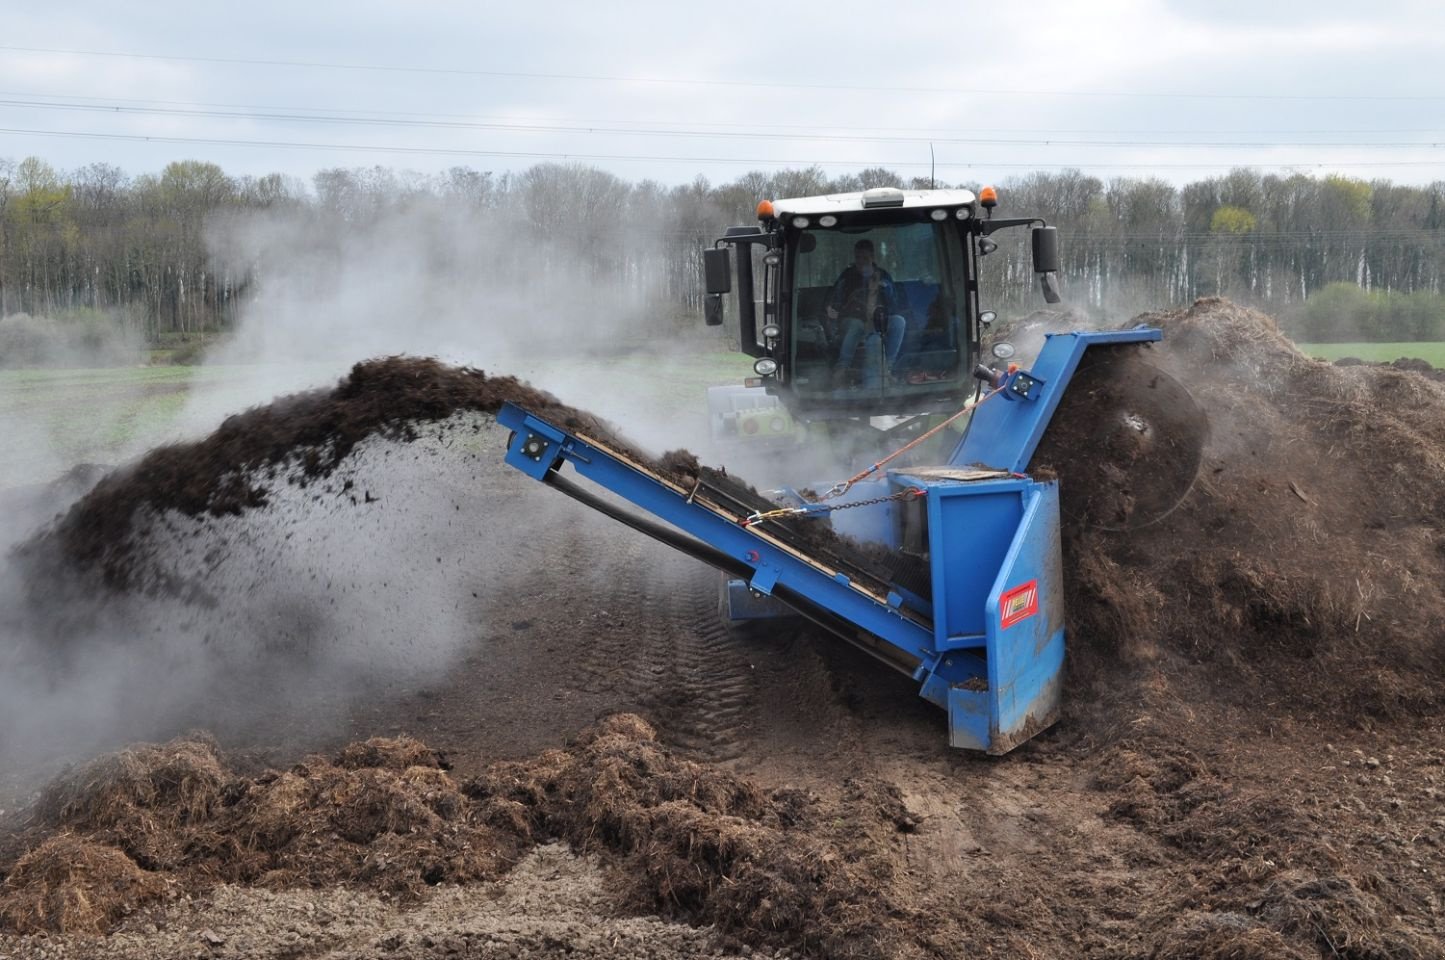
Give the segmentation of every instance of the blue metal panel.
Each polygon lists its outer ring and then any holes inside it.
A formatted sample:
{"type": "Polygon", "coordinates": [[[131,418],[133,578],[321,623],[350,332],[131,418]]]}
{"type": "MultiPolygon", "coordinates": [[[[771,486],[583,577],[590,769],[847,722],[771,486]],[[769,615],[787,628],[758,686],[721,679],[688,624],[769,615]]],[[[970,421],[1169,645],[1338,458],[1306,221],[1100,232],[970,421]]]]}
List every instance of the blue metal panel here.
{"type": "Polygon", "coordinates": [[[991,750],[991,708],[992,700],[990,691],[983,689],[972,689],[958,685],[948,687],[948,697],[945,705],[949,715],[950,745],[957,748],[994,752],[1003,752],[991,750]]]}
{"type": "Polygon", "coordinates": [[[933,617],[936,650],[982,645],[984,636],[984,602],[1016,531],[1022,511],[1022,492],[1030,483],[1026,480],[994,480],[970,482],[945,481],[928,483],[929,536],[933,581],[933,617]]]}
{"type": "Polygon", "coordinates": [[[1035,484],[1015,539],[1001,567],[987,601],[988,639],[988,685],[991,696],[990,752],[1003,753],[1051,724],[1057,716],[1064,651],[1064,605],[1057,483],[1035,484]]]}
{"type": "Polygon", "coordinates": [[[930,509],[930,540],[935,580],[935,641],[939,652],[920,669],[921,696],[948,710],[951,745],[1002,754],[1047,726],[1056,717],[1063,655],[1063,606],[1057,485],[1022,478],[971,482],[939,481],[927,483],[930,509]],[[968,623],[977,633],[953,632],[951,627],[968,623]]]}
{"type": "Polygon", "coordinates": [[[949,459],[951,465],[980,464],[1017,473],[1024,470],[1037,447],[1084,353],[1092,346],[1151,342],[1163,339],[1160,329],[1143,327],[1132,330],[1103,332],[1080,332],[1048,335],[1044,347],[1026,375],[1038,383],[1023,400],[1007,389],[979,407],[972,416],[968,431],[949,459]]]}

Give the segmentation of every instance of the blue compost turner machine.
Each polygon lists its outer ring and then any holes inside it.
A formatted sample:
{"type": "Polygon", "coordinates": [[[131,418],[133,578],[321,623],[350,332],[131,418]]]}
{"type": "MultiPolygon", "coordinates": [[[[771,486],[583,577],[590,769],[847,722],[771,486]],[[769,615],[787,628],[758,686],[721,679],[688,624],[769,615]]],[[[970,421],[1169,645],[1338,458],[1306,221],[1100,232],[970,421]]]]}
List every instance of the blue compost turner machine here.
{"type": "MultiPolygon", "coordinates": [[[[1109,354],[1162,339],[1159,329],[1140,329],[1051,335],[1029,370],[986,371],[989,392],[973,406],[964,436],[944,464],[877,470],[838,497],[770,511],[748,487],[705,471],[695,478],[666,475],[590,437],[566,430],[513,404],[502,408],[497,420],[513,432],[505,459],[512,466],[730,575],[741,617],[752,607],[782,604],[914,678],[924,698],[947,711],[951,745],[1001,755],[1050,725],[1058,716],[1065,649],[1065,622],[1059,481],[1029,476],[1027,468],[1085,356],[1109,354]],[[846,508],[850,529],[872,531],[872,549],[864,551],[828,530],[810,536],[807,525],[846,508]],[[878,563],[879,546],[902,561],[892,566],[878,563]],[[598,487],[631,504],[631,508],[598,494],[598,487]]],[[[1130,420],[1130,429],[1147,430],[1147,425],[1130,420]]]]}

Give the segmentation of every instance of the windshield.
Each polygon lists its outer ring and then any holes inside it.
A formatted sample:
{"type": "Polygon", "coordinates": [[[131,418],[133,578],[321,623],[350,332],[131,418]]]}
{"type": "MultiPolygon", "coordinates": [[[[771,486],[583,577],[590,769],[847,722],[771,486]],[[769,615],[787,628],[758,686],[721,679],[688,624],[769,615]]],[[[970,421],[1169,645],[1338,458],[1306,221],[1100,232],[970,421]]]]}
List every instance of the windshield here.
{"type": "Polygon", "coordinates": [[[967,336],[962,314],[964,277],[962,237],[953,223],[919,222],[862,228],[803,230],[794,237],[792,376],[795,391],[802,396],[842,401],[922,398],[942,392],[955,392],[966,376],[967,336]]]}

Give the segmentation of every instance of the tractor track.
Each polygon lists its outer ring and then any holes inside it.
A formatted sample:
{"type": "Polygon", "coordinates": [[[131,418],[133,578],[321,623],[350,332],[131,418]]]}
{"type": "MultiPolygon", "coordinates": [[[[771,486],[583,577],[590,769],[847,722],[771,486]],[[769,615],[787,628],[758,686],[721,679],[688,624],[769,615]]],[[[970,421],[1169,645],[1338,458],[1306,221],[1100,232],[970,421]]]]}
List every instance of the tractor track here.
{"type": "MultiPolygon", "coordinates": [[[[666,661],[671,675],[646,706],[659,719],[665,741],[711,760],[731,760],[743,755],[749,742],[757,704],[757,684],[747,642],[720,622],[717,615],[718,572],[699,564],[689,563],[681,569],[665,594],[649,593],[648,602],[649,622],[657,624],[669,648],[666,661]]],[[[655,665],[648,671],[655,675],[660,667],[655,665]]]]}
{"type": "Polygon", "coordinates": [[[718,573],[707,565],[677,558],[671,551],[629,531],[619,535],[607,521],[574,542],[572,550],[535,587],[544,595],[573,597],[572,629],[578,636],[563,682],[570,693],[594,705],[597,712],[636,710],[654,719],[664,740],[702,759],[729,760],[744,753],[758,700],[747,639],[729,630],[717,617],[718,573]]]}
{"type": "MultiPolygon", "coordinates": [[[[636,538],[625,538],[617,547],[617,555],[609,560],[614,589],[596,598],[600,607],[589,614],[591,628],[582,640],[574,667],[575,689],[589,695],[618,697],[619,706],[635,704],[649,686],[639,673],[651,657],[639,647],[632,620],[633,612],[647,610],[647,578],[642,570],[645,544],[636,538]]],[[[574,553],[570,559],[573,579],[583,576],[592,562],[574,553]]]]}

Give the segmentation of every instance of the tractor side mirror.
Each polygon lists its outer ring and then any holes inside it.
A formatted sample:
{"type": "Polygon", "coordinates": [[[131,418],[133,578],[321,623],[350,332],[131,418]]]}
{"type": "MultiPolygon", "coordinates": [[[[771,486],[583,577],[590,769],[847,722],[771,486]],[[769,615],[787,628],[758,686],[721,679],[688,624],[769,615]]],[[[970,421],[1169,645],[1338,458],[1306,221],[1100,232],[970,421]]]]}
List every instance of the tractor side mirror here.
{"type": "Polygon", "coordinates": [[[1040,275],[1041,288],[1045,301],[1050,304],[1055,304],[1061,301],[1055,274],[1059,268],[1058,239],[1057,229],[1051,226],[1034,227],[1031,232],[1033,264],[1034,271],[1040,275]]]}
{"type": "Polygon", "coordinates": [[[706,326],[721,326],[724,321],[723,297],[718,294],[710,294],[705,298],[704,307],[704,318],[706,326]]]}
{"type": "Polygon", "coordinates": [[[1036,273],[1044,274],[1057,272],[1059,268],[1058,242],[1057,229],[1051,226],[1034,227],[1031,233],[1032,245],[1033,268],[1036,273]]]}
{"type": "Polygon", "coordinates": [[[720,295],[732,292],[730,252],[727,247],[707,249],[703,250],[705,287],[706,293],[710,295],[720,295]]]}

